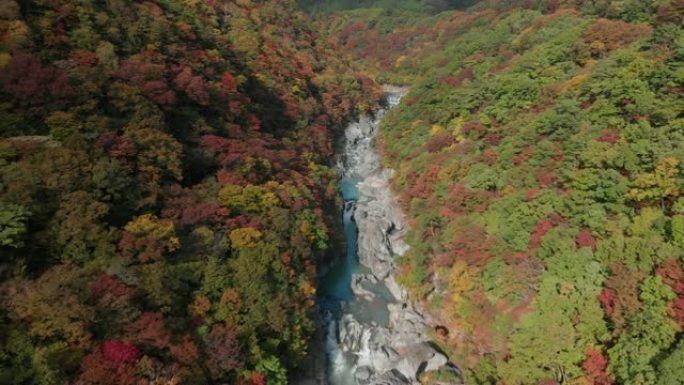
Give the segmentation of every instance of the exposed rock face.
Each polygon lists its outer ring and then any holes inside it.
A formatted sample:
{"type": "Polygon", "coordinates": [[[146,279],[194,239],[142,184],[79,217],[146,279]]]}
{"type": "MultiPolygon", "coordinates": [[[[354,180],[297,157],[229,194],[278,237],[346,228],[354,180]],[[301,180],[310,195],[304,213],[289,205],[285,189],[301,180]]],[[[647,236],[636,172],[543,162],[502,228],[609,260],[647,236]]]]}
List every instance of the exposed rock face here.
{"type": "Polygon", "coordinates": [[[362,177],[369,175],[379,167],[379,155],[374,149],[374,132],[383,114],[381,111],[377,116],[373,117],[369,116],[362,116],[359,121],[351,124],[345,129],[345,139],[346,143],[343,162],[344,162],[344,171],[347,177],[362,177]]]}
{"type": "Polygon", "coordinates": [[[393,296],[395,298],[399,301],[408,301],[408,293],[406,289],[398,284],[395,279],[393,275],[391,275],[385,279],[384,282],[386,286],[390,292],[393,296]]]}
{"type": "MultiPolygon", "coordinates": [[[[347,176],[360,179],[354,219],[358,229],[358,255],[360,264],[368,268],[371,274],[355,274],[352,278],[352,289],[359,301],[372,301],[377,295],[364,288],[363,284],[382,282],[394,298],[386,304],[389,315],[388,325],[379,325],[375,322],[365,323],[358,321],[352,313],[345,313],[337,323],[337,345],[349,360],[348,366],[354,376],[349,376],[356,385],[392,385],[419,384],[418,379],[422,372],[441,370],[449,366],[448,358],[431,343],[426,333],[428,322],[424,314],[410,302],[406,290],[397,283],[394,276],[396,268],[394,258],[405,253],[409,247],[403,240],[406,230],[404,217],[390,188],[390,182],[393,172],[381,168],[374,144],[377,121],[368,118],[350,126],[346,133],[347,146],[344,172],[347,176]]],[[[390,105],[398,103],[403,93],[390,94],[390,105]]]]}
{"type": "Polygon", "coordinates": [[[390,312],[390,323],[388,327],[371,324],[363,324],[356,320],[352,314],[347,314],[340,320],[338,341],[342,351],[353,354],[356,358],[354,374],[358,384],[377,383],[386,383],[382,381],[396,381],[388,383],[400,383],[413,384],[418,383],[418,378],[422,372],[439,370],[448,364],[448,358],[431,344],[425,332],[426,328],[424,319],[420,313],[414,309],[410,303],[393,303],[388,305],[390,312]]]}
{"type": "Polygon", "coordinates": [[[370,268],[374,276],[379,280],[387,279],[394,267],[393,256],[405,253],[408,248],[402,238],[404,234],[404,223],[402,214],[397,205],[393,194],[389,188],[389,181],[393,173],[389,170],[383,170],[374,173],[363,180],[358,187],[360,195],[354,216],[359,231],[358,242],[358,254],[360,263],[370,268]]]}
{"type": "Polygon", "coordinates": [[[411,382],[403,376],[400,372],[395,370],[385,373],[376,379],[371,382],[370,385],[400,385],[411,384],[411,382]]]}

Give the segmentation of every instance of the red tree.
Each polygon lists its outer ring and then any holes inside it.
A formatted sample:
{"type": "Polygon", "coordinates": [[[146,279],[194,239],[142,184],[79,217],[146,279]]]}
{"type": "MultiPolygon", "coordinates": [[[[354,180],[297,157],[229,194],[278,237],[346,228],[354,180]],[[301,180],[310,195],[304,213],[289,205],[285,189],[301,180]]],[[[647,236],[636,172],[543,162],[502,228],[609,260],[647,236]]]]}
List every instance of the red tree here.
{"type": "Polygon", "coordinates": [[[164,105],[174,105],[177,101],[176,94],[171,90],[166,82],[162,80],[151,80],[143,83],[142,90],[143,94],[153,102],[157,104],[164,105]]]}
{"type": "Polygon", "coordinates": [[[429,152],[436,152],[440,151],[444,148],[450,146],[454,143],[454,138],[450,133],[446,132],[442,132],[437,134],[430,138],[425,147],[429,152]]]}
{"type": "Polygon", "coordinates": [[[125,136],[120,136],[113,132],[107,132],[100,135],[96,143],[96,147],[101,149],[108,155],[127,164],[132,165],[138,151],[134,142],[129,138],[125,136]]]}
{"type": "Polygon", "coordinates": [[[81,361],[81,371],[74,383],[81,385],[138,385],[141,379],[138,377],[136,365],[134,361],[119,361],[107,358],[103,353],[103,349],[99,349],[94,352],[84,357],[81,361]]]}
{"type": "Polygon", "coordinates": [[[145,312],[134,323],[126,327],[126,331],[129,338],[140,344],[145,344],[153,346],[157,348],[165,348],[169,346],[171,338],[171,334],[168,329],[166,329],[161,313],[157,313],[145,312]]]}
{"type": "Polygon", "coordinates": [[[482,266],[488,261],[490,256],[487,250],[488,245],[487,238],[487,233],[485,229],[476,225],[471,225],[461,231],[456,231],[453,239],[449,245],[451,252],[446,255],[449,257],[442,257],[437,262],[444,266],[450,266],[455,260],[465,260],[469,265],[482,266]]]}
{"type": "Polygon", "coordinates": [[[420,174],[412,172],[408,175],[409,185],[411,186],[407,193],[411,197],[428,198],[434,190],[435,184],[438,178],[438,175],[440,168],[438,164],[433,163],[428,165],[424,171],[420,174]]]}
{"type": "Polygon", "coordinates": [[[531,249],[535,249],[540,246],[542,239],[554,226],[553,222],[549,220],[542,220],[536,225],[534,230],[531,236],[529,248],[531,249]]]}
{"type": "Polygon", "coordinates": [[[227,72],[222,75],[221,80],[221,85],[222,89],[221,90],[224,95],[229,95],[235,93],[237,89],[237,83],[235,78],[231,73],[227,72]]]}
{"type": "Polygon", "coordinates": [[[128,301],[135,297],[137,293],[135,288],[127,286],[115,277],[105,273],[101,273],[89,284],[90,293],[97,302],[98,306],[113,309],[119,309],[128,305],[128,301]]]}
{"type": "Polygon", "coordinates": [[[191,68],[186,66],[181,69],[174,79],[174,83],[176,87],[186,93],[189,98],[201,105],[208,105],[210,97],[203,80],[200,76],[194,76],[191,68]]]}
{"type": "Polygon", "coordinates": [[[657,274],[661,277],[666,284],[670,286],[677,295],[677,298],[670,303],[669,313],[679,324],[684,326],[684,269],[678,259],[674,258],[667,258],[657,270],[657,274]]]}
{"type": "Polygon", "coordinates": [[[12,58],[8,64],[0,72],[0,83],[3,87],[5,92],[9,93],[22,105],[39,105],[45,102],[48,97],[61,98],[74,94],[74,90],[68,83],[68,79],[66,74],[63,70],[44,66],[37,57],[31,54],[23,53],[16,53],[12,58]]]}
{"type": "Polygon", "coordinates": [[[612,316],[615,306],[615,300],[616,296],[615,294],[615,290],[608,288],[603,288],[598,297],[599,300],[605,312],[608,316],[612,316]]]}
{"type": "Polygon", "coordinates": [[[588,229],[581,229],[578,233],[576,237],[576,244],[578,248],[589,247],[593,250],[597,249],[596,248],[596,241],[588,229]]]}
{"type": "Polygon", "coordinates": [[[543,187],[548,187],[552,186],[555,182],[556,178],[553,172],[554,171],[546,170],[542,169],[536,173],[536,176],[540,186],[543,187]]]}
{"type": "Polygon", "coordinates": [[[593,348],[589,348],[586,353],[586,358],[582,365],[582,367],[588,379],[595,385],[610,385],[614,382],[607,373],[608,361],[607,357],[600,351],[593,348]]]}
{"type": "Polygon", "coordinates": [[[249,374],[245,379],[238,382],[238,385],[266,385],[266,378],[264,374],[259,372],[254,371],[249,374]]]}
{"type": "Polygon", "coordinates": [[[457,183],[449,187],[447,196],[445,198],[444,207],[448,209],[449,212],[456,214],[460,214],[472,212],[483,212],[487,207],[491,198],[492,193],[484,191],[471,189],[461,183],[457,183]]]}
{"type": "Polygon", "coordinates": [[[187,365],[193,363],[198,359],[199,355],[198,348],[189,335],[185,335],[179,343],[171,345],[170,350],[171,355],[175,360],[179,362],[187,365]]]}
{"type": "Polygon", "coordinates": [[[129,362],[136,361],[140,354],[139,349],[134,345],[120,341],[112,340],[106,340],[102,346],[102,353],[104,358],[111,361],[120,362],[129,362]]]}
{"type": "Polygon", "coordinates": [[[556,380],[550,379],[545,379],[547,380],[542,380],[537,383],[537,385],[559,385],[559,384],[556,380]]]}
{"type": "Polygon", "coordinates": [[[211,201],[201,202],[195,191],[177,186],[171,186],[168,191],[169,197],[166,202],[162,214],[164,218],[174,219],[178,223],[183,226],[193,226],[199,224],[213,224],[223,222],[230,214],[228,209],[221,207],[219,203],[215,201],[211,201]]]}
{"type": "Polygon", "coordinates": [[[212,373],[216,377],[220,377],[225,373],[241,367],[240,348],[235,331],[231,328],[222,324],[217,324],[212,327],[211,332],[205,338],[205,350],[207,354],[208,361],[207,363],[212,373]]]}
{"type": "Polygon", "coordinates": [[[472,138],[477,139],[482,138],[487,132],[487,128],[482,124],[478,122],[474,121],[470,121],[464,123],[461,127],[462,132],[472,138]]]}
{"type": "Polygon", "coordinates": [[[617,20],[597,19],[587,30],[584,37],[585,43],[590,44],[597,42],[602,43],[607,51],[611,51],[629,44],[647,35],[652,31],[652,27],[646,24],[633,24],[617,20]]]}
{"type": "Polygon", "coordinates": [[[605,280],[605,287],[599,297],[606,313],[610,318],[614,325],[615,333],[619,333],[625,327],[627,320],[634,316],[641,308],[641,303],[639,299],[639,288],[646,275],[642,272],[631,269],[620,263],[610,263],[611,276],[605,280]]]}
{"type": "Polygon", "coordinates": [[[598,139],[599,142],[607,143],[612,144],[617,143],[621,138],[620,134],[619,133],[612,130],[605,130],[602,134],[598,139]]]}

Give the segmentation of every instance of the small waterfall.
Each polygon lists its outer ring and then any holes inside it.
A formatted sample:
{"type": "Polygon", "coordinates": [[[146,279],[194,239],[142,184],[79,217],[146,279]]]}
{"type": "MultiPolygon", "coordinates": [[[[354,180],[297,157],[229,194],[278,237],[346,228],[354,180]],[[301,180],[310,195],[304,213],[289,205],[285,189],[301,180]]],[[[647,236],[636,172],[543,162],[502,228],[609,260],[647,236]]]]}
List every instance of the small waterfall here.
{"type": "Polygon", "coordinates": [[[325,318],[326,326],[326,352],[328,360],[328,372],[327,374],[329,383],[336,385],[354,385],[349,376],[348,375],[352,369],[349,365],[349,360],[345,357],[345,353],[341,350],[337,339],[338,321],[333,317],[332,313],[327,312],[325,318]]]}

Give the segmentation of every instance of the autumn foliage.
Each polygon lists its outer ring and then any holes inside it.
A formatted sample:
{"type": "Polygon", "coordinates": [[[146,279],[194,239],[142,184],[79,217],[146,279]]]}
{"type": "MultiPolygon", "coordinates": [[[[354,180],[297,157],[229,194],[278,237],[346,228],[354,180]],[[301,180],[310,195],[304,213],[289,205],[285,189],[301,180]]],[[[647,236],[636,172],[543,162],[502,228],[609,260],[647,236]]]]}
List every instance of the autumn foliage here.
{"type": "Polygon", "coordinates": [[[633,42],[636,40],[649,34],[652,30],[650,26],[643,24],[633,24],[622,21],[616,20],[599,19],[591,25],[584,35],[584,42],[591,45],[592,49],[600,52],[611,51],[633,42]]]}
{"type": "Polygon", "coordinates": [[[657,270],[657,274],[663,279],[664,283],[671,287],[676,296],[669,305],[669,312],[674,319],[681,325],[684,325],[684,270],[681,262],[674,258],[667,258],[657,270]]]}
{"type": "Polygon", "coordinates": [[[271,366],[292,372],[304,363],[315,327],[313,320],[316,267],[328,248],[330,221],[323,208],[335,213],[337,193],[331,162],[334,134],[350,116],[369,111],[380,102],[381,89],[326,41],[294,2],[234,0],[208,1],[37,1],[30,4],[12,0],[1,0],[0,9],[0,275],[0,384],[32,383],[94,385],[236,383],[248,378],[262,385],[271,366]]]}
{"type": "Polygon", "coordinates": [[[412,86],[402,104],[384,118],[381,141],[386,164],[396,172],[392,183],[412,224],[406,238],[412,249],[397,259],[401,273],[399,279],[447,332],[440,332],[445,348],[466,367],[469,383],[542,384],[647,384],[676,383],[681,376],[681,328],[682,313],[681,260],[684,238],[681,139],[678,74],[680,65],[681,1],[480,1],[470,10],[421,15],[394,9],[338,13],[326,19],[333,40],[379,79],[412,86]]]}
{"type": "Polygon", "coordinates": [[[582,365],[582,367],[590,383],[596,385],[610,385],[614,383],[607,373],[608,361],[607,357],[601,352],[593,348],[589,348],[586,353],[586,357],[582,365]]]}
{"type": "Polygon", "coordinates": [[[139,357],[140,353],[139,349],[133,345],[125,343],[120,341],[115,341],[111,340],[109,341],[104,341],[102,345],[102,354],[105,359],[116,362],[130,362],[135,361],[139,357]]]}

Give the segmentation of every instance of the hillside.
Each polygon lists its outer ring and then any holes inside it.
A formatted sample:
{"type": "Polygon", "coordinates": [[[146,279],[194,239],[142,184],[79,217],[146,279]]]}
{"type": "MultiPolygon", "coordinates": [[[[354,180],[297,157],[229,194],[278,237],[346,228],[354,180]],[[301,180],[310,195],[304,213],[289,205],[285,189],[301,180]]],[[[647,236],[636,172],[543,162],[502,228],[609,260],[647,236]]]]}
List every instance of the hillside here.
{"type": "Polygon", "coordinates": [[[308,12],[328,14],[346,10],[357,9],[363,9],[365,12],[372,8],[378,8],[388,10],[407,10],[425,13],[436,13],[450,9],[465,9],[479,2],[479,0],[298,0],[297,2],[300,7],[308,12]]]}
{"type": "Polygon", "coordinates": [[[412,86],[404,102],[385,117],[381,133],[386,165],[397,170],[393,184],[412,220],[409,253],[401,259],[402,281],[440,322],[434,334],[454,361],[467,371],[469,384],[681,384],[684,377],[684,94],[684,2],[674,1],[602,1],[482,2],[469,11],[451,11],[433,15],[402,10],[358,9],[334,14],[325,19],[330,42],[341,47],[376,80],[412,86]]]}
{"type": "Polygon", "coordinates": [[[213,0],[209,1],[43,1],[0,1],[0,384],[25,384],[283,384],[307,358],[309,341],[315,327],[313,320],[316,268],[331,241],[329,213],[338,211],[336,178],[330,167],[333,133],[347,118],[375,106],[380,92],[370,79],[353,72],[318,35],[292,1],[213,0]]]}
{"type": "Polygon", "coordinates": [[[0,385],[147,385],[208,384],[283,385],[302,378],[324,384],[326,372],[305,373],[328,359],[328,375],[338,368],[339,384],[442,384],[517,385],[684,385],[684,0],[107,0],[0,0],[0,385]],[[381,84],[407,86],[410,91],[392,86],[384,101],[381,84]]]}

